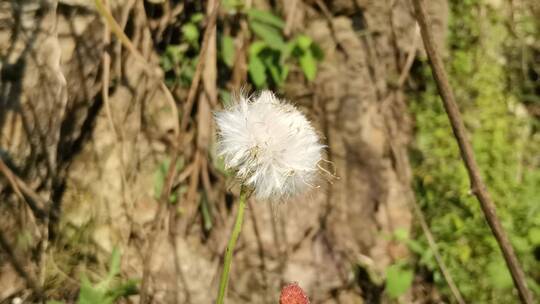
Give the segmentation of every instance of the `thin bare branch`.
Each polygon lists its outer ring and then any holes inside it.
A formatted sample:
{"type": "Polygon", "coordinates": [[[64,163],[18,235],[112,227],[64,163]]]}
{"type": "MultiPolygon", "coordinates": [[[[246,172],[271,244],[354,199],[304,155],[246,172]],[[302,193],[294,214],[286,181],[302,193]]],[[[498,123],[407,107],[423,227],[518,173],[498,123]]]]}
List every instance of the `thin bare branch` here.
{"type": "Polygon", "coordinates": [[[532,295],[527,286],[525,276],[507,236],[497,216],[495,206],[482,179],[478,165],[475,159],[474,152],[470,143],[467,138],[465,126],[453,94],[443,62],[433,38],[431,27],[423,0],[413,0],[416,17],[421,30],[421,34],[431,67],[433,76],[437,84],[443,104],[450,121],[453,132],[458,144],[462,158],[468,173],[471,185],[471,191],[477,198],[480,204],[482,210],[492,232],[495,237],[502,252],[513,279],[516,288],[523,303],[529,304],[533,303],[532,295]]]}
{"type": "Polygon", "coordinates": [[[47,213],[45,211],[47,207],[48,203],[45,199],[41,198],[36,192],[14,173],[12,171],[5,163],[0,157],[0,171],[8,181],[13,190],[18,197],[27,203],[38,218],[43,218],[47,217],[47,213]]]}
{"type": "MultiPolygon", "coordinates": [[[[141,53],[137,49],[130,40],[124,32],[122,28],[116,21],[109,10],[101,0],[95,0],[96,7],[101,15],[105,18],[106,23],[110,30],[120,41],[122,45],[127,48],[130,53],[135,56],[138,61],[145,63],[145,71],[151,75],[156,75],[156,71],[147,61],[141,53]]],[[[172,106],[175,105],[172,108],[173,115],[177,115],[178,111],[173,96],[170,92],[167,87],[164,83],[162,79],[160,79],[160,88],[164,93],[168,103],[172,106]]],[[[175,126],[175,131],[177,136],[180,129],[178,122],[175,126]]],[[[175,116],[173,121],[177,122],[177,116],[175,116]]]]}
{"type": "MultiPolygon", "coordinates": [[[[201,50],[199,55],[199,59],[196,68],[184,107],[179,129],[180,131],[177,135],[177,143],[179,147],[183,141],[183,135],[189,123],[189,118],[200,82],[204,60],[202,60],[205,56],[212,31],[216,24],[220,1],[216,1],[215,7],[213,9],[208,21],[203,38],[201,50]]],[[[176,173],[176,166],[181,150],[177,146],[173,152],[164,184],[160,197],[160,201],[156,215],[152,223],[152,228],[150,233],[155,233],[164,215],[165,211],[164,207],[168,202],[176,173]]],[[[151,236],[149,246],[146,252],[143,264],[143,274],[141,286],[141,303],[148,303],[148,284],[150,273],[150,262],[152,258],[153,250],[157,238],[151,236]]]]}
{"type": "Polygon", "coordinates": [[[420,223],[422,230],[426,237],[429,246],[441,271],[442,274],[449,287],[451,292],[455,299],[457,303],[462,304],[466,304],[450,273],[440,254],[439,250],[434,237],[426,221],[423,213],[415,199],[411,193],[411,203],[416,214],[416,216],[420,223]]]}
{"type": "Polygon", "coordinates": [[[17,256],[9,243],[2,232],[0,230],[0,247],[6,254],[9,262],[15,270],[25,281],[28,287],[34,290],[39,297],[43,297],[43,291],[34,276],[25,270],[22,263],[17,256]]]}

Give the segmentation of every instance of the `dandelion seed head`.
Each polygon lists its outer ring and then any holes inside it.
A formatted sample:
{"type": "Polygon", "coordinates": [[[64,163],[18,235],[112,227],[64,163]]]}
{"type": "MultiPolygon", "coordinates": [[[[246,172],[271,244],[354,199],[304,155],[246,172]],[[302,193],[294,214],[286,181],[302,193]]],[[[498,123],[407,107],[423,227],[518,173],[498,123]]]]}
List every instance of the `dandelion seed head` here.
{"type": "Polygon", "coordinates": [[[241,95],[236,102],[228,108],[215,114],[215,118],[218,129],[218,143],[217,147],[218,155],[224,158],[226,168],[234,169],[242,183],[254,189],[254,193],[258,200],[274,200],[285,199],[303,192],[314,183],[317,173],[317,164],[321,160],[323,145],[319,143],[319,138],[311,124],[303,114],[292,105],[279,99],[270,91],[262,91],[259,95],[249,98],[241,95]]]}

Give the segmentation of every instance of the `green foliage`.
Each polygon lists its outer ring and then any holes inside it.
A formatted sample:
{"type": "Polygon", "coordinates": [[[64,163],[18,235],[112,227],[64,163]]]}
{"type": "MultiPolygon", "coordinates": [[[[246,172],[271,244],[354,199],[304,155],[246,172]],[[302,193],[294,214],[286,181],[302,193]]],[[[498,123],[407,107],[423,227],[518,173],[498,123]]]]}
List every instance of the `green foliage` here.
{"type": "MultiPolygon", "coordinates": [[[[508,65],[510,73],[507,76],[511,85],[509,88],[525,104],[534,107],[540,107],[540,80],[540,60],[537,59],[540,52],[540,44],[534,42],[540,40],[540,21],[538,7],[536,12],[527,7],[524,7],[515,13],[514,18],[512,36],[504,42],[505,51],[509,54],[508,65]]],[[[536,120],[536,129],[540,125],[540,121],[536,120]]]]}
{"type": "MultiPolygon", "coordinates": [[[[283,33],[285,26],[283,19],[271,12],[252,8],[248,9],[244,7],[243,1],[229,0],[223,3],[224,9],[232,15],[240,14],[247,20],[253,40],[248,47],[248,56],[247,61],[249,78],[253,85],[258,89],[270,87],[279,88],[285,83],[291,69],[297,63],[305,77],[309,81],[313,81],[316,76],[318,63],[323,59],[322,50],[307,35],[300,35],[290,38],[286,38],[283,33]]],[[[189,87],[196,69],[202,36],[201,31],[201,22],[204,16],[199,12],[187,17],[179,28],[181,35],[179,43],[167,45],[160,58],[160,64],[166,76],[166,82],[168,86],[176,86],[189,87]]],[[[218,58],[228,72],[233,68],[235,63],[236,55],[234,36],[227,31],[220,32],[218,26],[218,58]]],[[[221,82],[226,83],[223,79],[227,77],[227,72],[220,71],[221,82]]]]}
{"type": "Polygon", "coordinates": [[[109,273],[107,275],[102,281],[95,285],[91,283],[87,277],[83,275],[81,279],[81,286],[78,300],[78,304],[111,304],[121,297],[132,295],[137,293],[136,281],[130,281],[123,283],[119,283],[115,282],[116,278],[120,272],[121,253],[116,247],[112,253],[109,269],[109,273]]]}
{"type": "MultiPolygon", "coordinates": [[[[88,278],[83,274],[81,278],[81,286],[79,291],[78,304],[114,304],[118,299],[132,295],[137,294],[137,281],[133,280],[129,280],[124,282],[119,281],[117,277],[120,273],[121,254],[118,248],[114,248],[111,257],[108,274],[98,284],[92,284],[88,278]]],[[[53,300],[48,300],[46,304],[61,304],[64,302],[53,300]]]]}
{"type": "Polygon", "coordinates": [[[385,291],[389,297],[394,299],[397,298],[403,294],[411,287],[414,277],[414,273],[412,269],[406,263],[402,262],[397,262],[388,267],[386,274],[386,278],[385,291]]]}
{"type": "Polygon", "coordinates": [[[316,75],[318,62],[322,61],[324,57],[322,50],[312,40],[309,36],[303,35],[299,35],[293,45],[293,55],[298,58],[301,67],[303,72],[307,79],[311,81],[314,80],[316,75]]]}
{"type": "Polygon", "coordinates": [[[182,37],[179,44],[167,45],[160,59],[160,64],[163,70],[168,76],[166,80],[167,85],[171,86],[178,85],[189,86],[194,75],[198,59],[198,56],[191,55],[191,53],[198,53],[199,49],[200,31],[199,27],[204,15],[200,13],[194,13],[189,19],[189,21],[182,25],[180,29],[182,34],[182,37]]]}
{"type": "Polygon", "coordinates": [[[221,52],[220,52],[222,60],[226,65],[227,67],[232,68],[233,64],[234,64],[235,54],[234,41],[232,37],[227,35],[225,35],[221,37],[221,42],[220,46],[221,52]]]}
{"type": "Polygon", "coordinates": [[[201,194],[200,211],[202,216],[203,224],[203,228],[204,228],[207,233],[211,230],[213,226],[213,222],[211,212],[211,205],[208,200],[208,196],[207,195],[204,191],[202,196],[201,194]]]}
{"type": "Polygon", "coordinates": [[[321,49],[313,42],[311,38],[305,35],[300,35],[290,40],[285,40],[282,33],[284,23],[282,19],[268,12],[252,9],[247,11],[250,28],[258,39],[251,44],[249,50],[248,69],[251,80],[257,88],[268,87],[270,84],[269,79],[278,87],[282,86],[287,78],[290,69],[289,60],[292,57],[297,59],[301,69],[305,76],[309,81],[313,81],[316,75],[318,63],[324,58],[321,49]]]}
{"type": "Polygon", "coordinates": [[[266,24],[278,29],[282,30],[285,26],[285,22],[280,18],[267,11],[260,10],[256,9],[249,9],[247,12],[248,17],[250,22],[259,22],[263,24],[266,24]]]}
{"type": "MultiPolygon", "coordinates": [[[[507,89],[507,68],[500,47],[509,35],[495,11],[488,10],[490,18],[479,18],[480,7],[486,9],[484,1],[472,1],[451,1],[450,37],[449,42],[451,58],[447,65],[456,97],[460,105],[473,147],[484,178],[496,204],[498,213],[529,278],[532,289],[538,290],[540,265],[533,255],[540,224],[540,177],[538,166],[532,160],[540,151],[540,143],[531,131],[531,118],[519,114],[523,104],[507,89]]],[[[468,301],[476,303],[515,303],[518,299],[513,292],[511,280],[496,242],[489,230],[475,197],[471,195],[467,174],[463,165],[444,110],[426,63],[419,78],[426,84],[425,91],[417,95],[411,107],[416,119],[417,131],[415,149],[412,154],[417,198],[421,204],[433,233],[437,239],[441,254],[460,290],[468,301]]],[[[422,257],[422,262],[435,273],[435,283],[451,298],[450,293],[432,258],[429,262],[422,257]]],[[[422,247],[427,247],[425,239],[421,239],[422,247]]]]}

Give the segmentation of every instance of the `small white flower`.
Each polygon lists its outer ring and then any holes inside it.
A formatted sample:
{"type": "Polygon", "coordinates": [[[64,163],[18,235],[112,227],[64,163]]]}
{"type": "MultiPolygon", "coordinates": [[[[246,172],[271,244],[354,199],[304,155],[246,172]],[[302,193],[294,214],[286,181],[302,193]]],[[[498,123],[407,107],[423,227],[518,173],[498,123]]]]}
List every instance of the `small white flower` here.
{"type": "Polygon", "coordinates": [[[318,163],[321,159],[323,146],[319,142],[319,138],[314,129],[304,115],[293,106],[276,98],[271,91],[262,91],[259,95],[249,99],[241,95],[239,100],[227,109],[215,114],[218,130],[218,155],[224,157],[225,167],[235,169],[237,176],[243,184],[253,188],[256,198],[263,200],[269,199],[276,200],[290,197],[305,191],[308,186],[312,185],[316,177],[318,163]]]}

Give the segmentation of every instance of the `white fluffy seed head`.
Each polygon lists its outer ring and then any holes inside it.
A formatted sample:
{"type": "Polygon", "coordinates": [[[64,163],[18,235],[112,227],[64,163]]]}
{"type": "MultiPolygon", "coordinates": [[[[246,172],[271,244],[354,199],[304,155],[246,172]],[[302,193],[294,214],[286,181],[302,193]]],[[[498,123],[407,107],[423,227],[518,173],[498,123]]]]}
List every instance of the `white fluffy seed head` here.
{"type": "Polygon", "coordinates": [[[224,158],[225,166],[235,170],[237,176],[243,184],[253,188],[256,198],[262,200],[278,200],[285,199],[303,192],[314,183],[317,173],[318,163],[321,159],[323,146],[319,142],[319,138],[314,129],[304,115],[292,105],[280,100],[270,91],[262,91],[259,95],[252,98],[240,96],[238,101],[228,108],[215,114],[218,130],[218,143],[217,147],[218,155],[224,158]]]}

